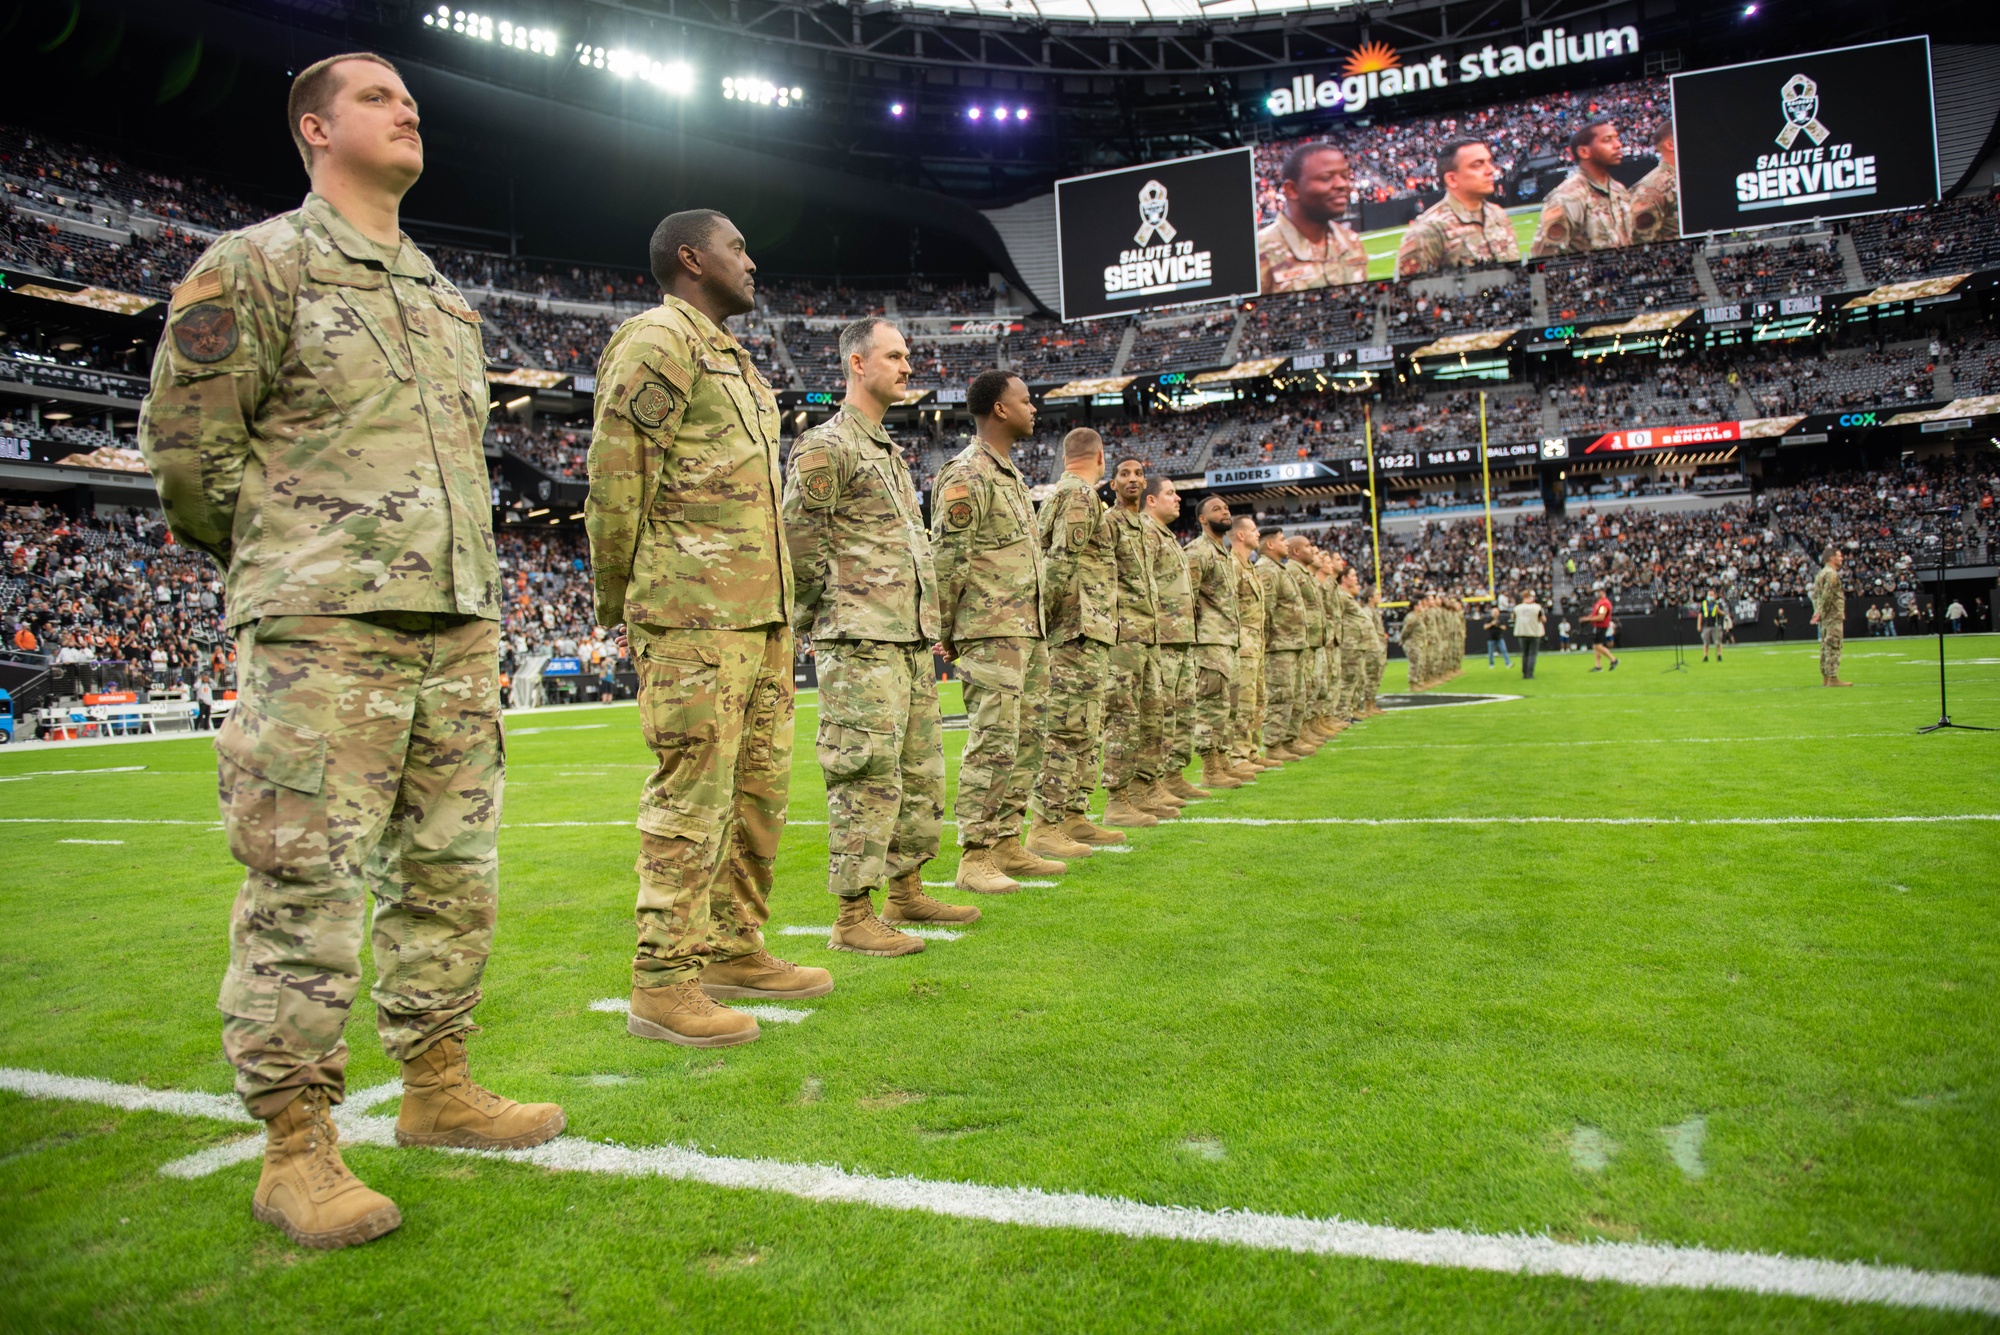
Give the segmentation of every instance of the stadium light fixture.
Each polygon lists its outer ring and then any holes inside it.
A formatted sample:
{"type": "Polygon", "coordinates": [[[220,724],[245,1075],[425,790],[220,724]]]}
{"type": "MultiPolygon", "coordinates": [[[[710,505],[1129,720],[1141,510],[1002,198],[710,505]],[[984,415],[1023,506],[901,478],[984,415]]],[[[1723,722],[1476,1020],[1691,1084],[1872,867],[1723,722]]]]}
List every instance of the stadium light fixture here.
{"type": "Polygon", "coordinates": [[[1016,108],[1015,115],[1016,121],[1026,121],[1029,117],[1029,109],[1025,107],[1016,108]]]}
{"type": "Polygon", "coordinates": [[[774,84],[768,80],[755,77],[726,77],[721,81],[724,99],[761,105],[789,108],[803,104],[803,88],[795,86],[789,87],[774,84]]]}
{"type": "Polygon", "coordinates": [[[904,104],[898,102],[892,104],[889,110],[891,115],[895,117],[900,117],[904,115],[905,109],[904,104]]]}
{"type": "Polygon", "coordinates": [[[982,115],[982,109],[977,106],[973,106],[968,109],[967,114],[968,118],[974,121],[980,120],[982,115]]]}
{"type": "Polygon", "coordinates": [[[693,92],[695,72],[685,62],[663,62],[623,48],[607,48],[580,43],[574,48],[580,65],[601,70],[621,79],[637,78],[673,95],[685,96],[693,92]]]}
{"type": "Polygon", "coordinates": [[[994,109],[993,115],[996,120],[1003,121],[1007,119],[1008,115],[1008,109],[1004,106],[999,106],[994,109]]]}
{"type": "Polygon", "coordinates": [[[557,54],[559,36],[553,30],[518,24],[474,11],[453,9],[447,5],[439,5],[422,17],[424,25],[439,31],[449,31],[481,42],[495,42],[520,51],[551,57],[557,54]]]}

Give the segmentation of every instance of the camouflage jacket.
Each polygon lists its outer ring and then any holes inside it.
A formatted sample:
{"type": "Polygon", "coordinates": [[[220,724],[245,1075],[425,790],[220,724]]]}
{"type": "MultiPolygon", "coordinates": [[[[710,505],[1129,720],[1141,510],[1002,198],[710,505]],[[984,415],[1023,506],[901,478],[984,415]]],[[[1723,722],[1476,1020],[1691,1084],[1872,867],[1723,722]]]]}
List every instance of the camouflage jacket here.
{"type": "Polygon", "coordinates": [[[1044,581],[1046,638],[1053,647],[1081,638],[1112,645],[1117,639],[1116,537],[1105,507],[1093,488],[1076,474],[1065,472],[1038,510],[1039,541],[1045,554],[1044,581]]]}
{"type": "Polygon", "coordinates": [[[1407,228],[1397,254],[1397,277],[1406,278],[1437,272],[1444,269],[1518,263],[1521,255],[1518,240],[1506,211],[1489,200],[1472,212],[1463,211],[1457,201],[1448,195],[1418,216],[1407,228]]]}
{"type": "Polygon", "coordinates": [[[975,438],[942,469],[937,479],[932,525],[943,639],[950,642],[1010,636],[1042,636],[1043,566],[1033,507],[1026,484],[1017,467],[975,438]]]}
{"type": "Polygon", "coordinates": [[[1179,646],[1195,643],[1195,601],[1187,558],[1171,531],[1148,515],[1146,525],[1152,545],[1152,560],[1157,596],[1157,642],[1162,645],[1179,646]]]}
{"type": "Polygon", "coordinates": [[[1307,240],[1282,213],[1273,223],[1256,233],[1260,292],[1266,294],[1306,290],[1363,282],[1367,277],[1368,256],[1358,235],[1338,221],[1327,223],[1327,240],[1317,245],[1307,240]]]}
{"type": "Polygon", "coordinates": [[[1150,540],[1144,514],[1115,504],[1109,512],[1109,523],[1116,543],[1117,625],[1118,642],[1158,643],[1158,592],[1154,567],[1154,547],[1150,540]]]}
{"type": "Polygon", "coordinates": [[[750,629],[789,621],[793,600],[792,570],[780,517],[779,422],[775,398],[742,345],[695,308],[671,295],[661,304],[623,323],[607,344],[599,361],[586,517],[600,624],[628,622],[678,629],[750,629]]]}
{"type": "Polygon", "coordinates": [[[795,576],[794,630],[813,638],[930,644],[940,635],[937,592],[929,535],[908,467],[883,427],[845,404],[835,416],[801,435],[792,450],[783,498],[785,530],[795,576]]]}
{"type": "Polygon", "coordinates": [[[1186,549],[1186,564],[1194,595],[1194,641],[1198,644],[1235,646],[1239,645],[1239,608],[1237,567],[1228,548],[1203,531],[1186,549]]]}
{"type": "Polygon", "coordinates": [[[1343,626],[1339,614],[1338,600],[1340,593],[1337,583],[1316,573],[1313,577],[1313,584],[1318,598],[1324,631],[1324,644],[1330,647],[1337,647],[1341,644],[1343,626]]]}
{"type": "Polygon", "coordinates": [[[1844,594],[1838,572],[1830,566],[1822,566],[1811,585],[1810,598],[1814,611],[1819,615],[1822,625],[1830,625],[1840,629],[1844,624],[1844,594]]]}
{"type": "Polygon", "coordinates": [[[1276,561],[1264,556],[1254,567],[1264,588],[1266,616],[1265,648],[1267,652],[1297,651],[1307,648],[1305,610],[1301,601],[1301,589],[1287,571],[1293,563],[1276,561]]]}
{"type": "Polygon", "coordinates": [[[1372,622],[1359,599],[1336,587],[1335,594],[1341,631],[1340,643],[1343,649],[1364,653],[1370,646],[1372,622]]]}
{"type": "Polygon", "coordinates": [[[1616,178],[1608,178],[1605,187],[1596,186],[1578,169],[1552,191],[1545,200],[1530,250],[1530,257],[1540,258],[1616,248],[1630,245],[1632,237],[1631,194],[1616,178]]]}
{"type": "Polygon", "coordinates": [[[1232,550],[1231,561],[1235,583],[1238,613],[1239,657],[1246,659],[1261,659],[1264,650],[1266,590],[1254,566],[1236,557],[1232,550]]]}
{"type": "Polygon", "coordinates": [[[1311,570],[1298,560],[1288,560],[1284,573],[1295,588],[1301,615],[1305,639],[1302,647],[1308,649],[1322,647],[1327,643],[1327,621],[1324,604],[1321,600],[1321,587],[1311,570]]]}
{"type": "Polygon", "coordinates": [[[138,437],[175,537],[224,566],[228,625],[279,615],[348,615],[391,610],[500,616],[499,573],[491,527],[492,501],[482,442],[489,402],[477,315],[406,236],[391,260],[323,198],[309,194],[301,208],[219,238],[175,290],[138,437]]]}
{"type": "Polygon", "coordinates": [[[1662,161],[1632,188],[1630,199],[1631,243],[1636,244],[1679,239],[1679,229],[1677,172],[1673,166],[1662,161]]]}
{"type": "Polygon", "coordinates": [[[1382,608],[1378,605],[1365,607],[1373,633],[1371,652],[1378,654],[1386,653],[1387,645],[1387,634],[1385,618],[1382,608]]]}

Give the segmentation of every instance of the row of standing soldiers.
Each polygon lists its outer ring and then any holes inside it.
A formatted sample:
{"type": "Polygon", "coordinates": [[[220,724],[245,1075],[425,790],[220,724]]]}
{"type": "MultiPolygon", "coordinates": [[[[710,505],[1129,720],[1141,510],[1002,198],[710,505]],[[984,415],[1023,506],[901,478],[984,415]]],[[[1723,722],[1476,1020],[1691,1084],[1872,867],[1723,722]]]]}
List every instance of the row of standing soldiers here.
{"type": "Polygon", "coordinates": [[[1460,600],[1437,594],[1430,594],[1416,601],[1410,608],[1403,622],[1400,641],[1407,659],[1410,690],[1420,690],[1457,676],[1461,671],[1467,645],[1468,625],[1460,600]]]}

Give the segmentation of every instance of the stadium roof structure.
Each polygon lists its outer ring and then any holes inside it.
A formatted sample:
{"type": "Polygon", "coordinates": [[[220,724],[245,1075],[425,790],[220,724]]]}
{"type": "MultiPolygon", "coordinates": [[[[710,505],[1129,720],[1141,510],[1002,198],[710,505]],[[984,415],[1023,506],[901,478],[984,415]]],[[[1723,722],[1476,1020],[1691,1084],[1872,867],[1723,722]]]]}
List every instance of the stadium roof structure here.
{"type": "Polygon", "coordinates": [[[1311,11],[1337,11],[1363,9],[1371,0],[901,0],[891,8],[957,12],[997,18],[1021,18],[1102,23],[1125,22],[1166,22],[1211,23],[1220,20],[1251,18],[1311,11]]]}

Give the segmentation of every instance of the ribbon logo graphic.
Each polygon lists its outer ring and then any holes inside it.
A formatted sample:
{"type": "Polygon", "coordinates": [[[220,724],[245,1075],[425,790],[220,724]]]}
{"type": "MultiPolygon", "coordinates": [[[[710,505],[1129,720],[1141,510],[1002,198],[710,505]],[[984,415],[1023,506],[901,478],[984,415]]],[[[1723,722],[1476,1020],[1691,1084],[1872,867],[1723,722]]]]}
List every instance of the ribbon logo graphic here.
{"type": "Polygon", "coordinates": [[[1150,237],[1156,236],[1161,242],[1172,242],[1178,231],[1167,219],[1169,205],[1167,189],[1156,180],[1149,180],[1141,189],[1138,196],[1141,225],[1135,236],[1135,243],[1141,246],[1147,245],[1150,237]]]}
{"type": "Polygon", "coordinates": [[[1816,82],[1803,74],[1794,74],[1781,88],[1781,99],[1787,123],[1775,140],[1781,148],[1788,149],[1802,132],[1816,145],[1823,143],[1831,133],[1817,118],[1818,100],[1816,82]]]}

